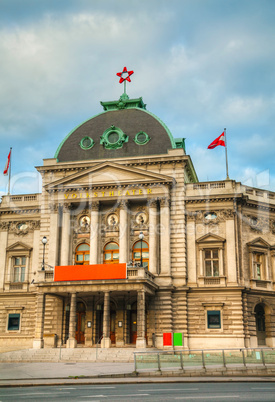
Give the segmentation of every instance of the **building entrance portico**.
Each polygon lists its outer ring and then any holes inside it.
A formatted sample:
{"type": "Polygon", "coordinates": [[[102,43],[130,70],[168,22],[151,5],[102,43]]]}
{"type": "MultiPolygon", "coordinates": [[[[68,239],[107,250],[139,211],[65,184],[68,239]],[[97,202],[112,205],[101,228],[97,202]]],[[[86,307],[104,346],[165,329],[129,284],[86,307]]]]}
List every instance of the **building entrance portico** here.
{"type": "MultiPolygon", "coordinates": [[[[80,345],[89,347],[100,344],[102,348],[107,348],[113,346],[119,347],[131,344],[136,344],[136,347],[146,347],[146,339],[147,315],[145,309],[146,299],[154,297],[155,290],[156,286],[147,284],[134,283],[129,283],[129,280],[125,280],[123,284],[118,281],[109,285],[80,283],[74,286],[49,283],[40,284],[41,292],[41,301],[37,307],[41,310],[41,319],[38,323],[39,327],[37,331],[39,335],[35,342],[38,347],[43,347],[43,340],[44,336],[49,336],[47,327],[45,323],[44,317],[48,315],[46,301],[48,297],[60,302],[63,297],[63,315],[62,323],[57,330],[57,338],[65,340],[67,348],[74,348],[80,345]],[[116,291],[110,291],[109,286],[113,289],[118,288],[116,291]],[[48,296],[43,297],[43,289],[48,296]],[[131,302],[129,305],[129,292],[131,295],[131,302]],[[71,289],[71,293],[66,291],[71,289]],[[58,295],[55,293],[58,289],[58,295]]],[[[56,308],[52,304],[50,308],[56,308]]]]}

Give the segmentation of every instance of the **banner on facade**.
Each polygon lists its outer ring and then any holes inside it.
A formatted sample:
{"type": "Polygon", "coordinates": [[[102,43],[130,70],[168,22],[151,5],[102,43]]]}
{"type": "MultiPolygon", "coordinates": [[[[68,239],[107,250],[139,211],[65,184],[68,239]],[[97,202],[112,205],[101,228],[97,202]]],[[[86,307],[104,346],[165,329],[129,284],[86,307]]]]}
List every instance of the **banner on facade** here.
{"type": "Polygon", "coordinates": [[[54,281],[74,281],[91,280],[126,279],[127,277],[127,270],[126,263],[119,263],[117,264],[104,264],[82,265],[58,266],[55,267],[54,274],[54,281]]]}

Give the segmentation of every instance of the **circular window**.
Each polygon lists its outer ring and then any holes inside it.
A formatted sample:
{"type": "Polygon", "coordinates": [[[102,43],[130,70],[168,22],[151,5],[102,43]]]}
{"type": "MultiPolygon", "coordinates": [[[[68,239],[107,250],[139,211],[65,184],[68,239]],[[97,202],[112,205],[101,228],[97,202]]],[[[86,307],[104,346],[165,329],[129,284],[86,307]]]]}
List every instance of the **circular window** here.
{"type": "Polygon", "coordinates": [[[20,223],[17,225],[17,229],[20,229],[18,230],[23,231],[27,229],[28,227],[29,226],[25,223],[20,223]]]}
{"type": "Polygon", "coordinates": [[[127,143],[129,137],[119,128],[112,125],[111,127],[104,131],[104,132],[100,139],[100,144],[101,144],[107,149],[118,149],[122,147],[124,143],[127,143]]]}
{"type": "Polygon", "coordinates": [[[206,218],[204,219],[211,220],[216,219],[217,217],[217,215],[213,212],[208,212],[210,213],[206,213],[204,217],[206,218]]]}
{"type": "Polygon", "coordinates": [[[110,132],[108,136],[108,141],[112,144],[116,143],[119,139],[119,136],[117,132],[110,132]]]}
{"type": "Polygon", "coordinates": [[[145,145],[150,139],[150,138],[147,133],[146,133],[142,131],[138,133],[137,133],[134,139],[135,142],[139,145],[145,145]]]}
{"type": "Polygon", "coordinates": [[[94,141],[88,136],[87,136],[81,139],[80,144],[79,144],[82,149],[86,150],[91,149],[94,145],[94,141]]]}

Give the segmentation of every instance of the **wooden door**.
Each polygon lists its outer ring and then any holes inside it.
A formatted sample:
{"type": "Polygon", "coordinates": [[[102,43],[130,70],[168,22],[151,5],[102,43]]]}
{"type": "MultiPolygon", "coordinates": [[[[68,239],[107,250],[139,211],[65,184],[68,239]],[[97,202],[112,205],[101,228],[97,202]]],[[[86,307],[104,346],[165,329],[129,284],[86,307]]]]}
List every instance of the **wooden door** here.
{"type": "Polygon", "coordinates": [[[84,344],[85,342],[85,312],[77,312],[76,315],[76,332],[75,337],[77,341],[78,344],[84,344]]]}

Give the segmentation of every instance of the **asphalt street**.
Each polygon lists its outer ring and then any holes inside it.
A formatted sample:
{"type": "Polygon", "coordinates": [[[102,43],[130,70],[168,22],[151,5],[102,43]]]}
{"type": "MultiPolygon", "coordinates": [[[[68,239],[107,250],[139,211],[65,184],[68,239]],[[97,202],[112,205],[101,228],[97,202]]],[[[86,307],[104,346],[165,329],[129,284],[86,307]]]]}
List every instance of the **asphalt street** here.
{"type": "Polygon", "coordinates": [[[79,386],[56,386],[21,388],[4,388],[0,389],[0,401],[42,401],[50,399],[52,401],[85,401],[90,400],[95,401],[118,400],[125,401],[129,400],[134,401],[168,401],[172,400],[195,401],[219,401],[221,402],[240,401],[275,402],[275,383],[243,383],[200,383],[184,384],[180,383],[144,384],[83,385],[79,386]]]}

